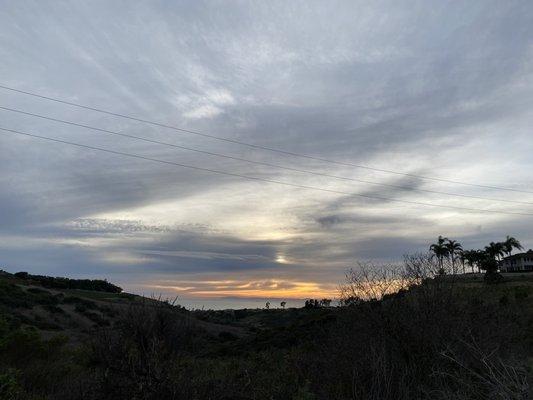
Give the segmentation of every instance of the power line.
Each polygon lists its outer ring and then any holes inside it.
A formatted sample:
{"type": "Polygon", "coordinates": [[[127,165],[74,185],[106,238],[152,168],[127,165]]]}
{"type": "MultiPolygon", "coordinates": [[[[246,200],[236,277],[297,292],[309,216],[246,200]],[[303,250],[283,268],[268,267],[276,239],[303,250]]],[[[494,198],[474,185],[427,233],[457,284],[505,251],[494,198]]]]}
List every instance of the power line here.
{"type": "Polygon", "coordinates": [[[533,191],[528,191],[504,187],[478,184],[414,174],[406,173],[345,162],[328,159],[310,155],[283,150],[232,139],[226,138],[192,130],[186,129],[149,120],[135,117],[106,110],[63,100],[56,98],[22,90],[3,85],[0,85],[0,89],[6,90],[51,101],[92,111],[121,118],[143,123],[180,132],[199,136],[207,138],[248,147],[306,159],[357,168],[379,172],[427,180],[488,189],[533,194],[533,191]]]}
{"type": "Polygon", "coordinates": [[[533,214],[485,209],[472,208],[448,205],[427,203],[415,201],[404,200],[379,196],[368,195],[341,191],[291,183],[287,182],[229,172],[168,161],[145,156],[102,148],[39,135],[23,132],[16,130],[0,127],[0,130],[23,136],[70,145],[72,146],[94,150],[122,156],[150,161],[163,164],[176,166],[184,168],[240,178],[250,180],[277,184],[287,186],[345,195],[355,197],[359,197],[377,200],[395,202],[422,206],[480,213],[486,213],[527,216],[533,217],[533,214]]]}
{"type": "Polygon", "coordinates": [[[175,144],[146,138],[87,125],[65,120],[12,108],[0,106],[0,110],[4,110],[29,116],[91,130],[106,134],[124,137],[149,143],[156,144],[217,157],[223,158],[290,171],[309,174],[318,176],[338,179],[379,186],[421,192],[481,200],[528,205],[533,205],[531,202],[520,201],[490,198],[478,196],[424,189],[414,188],[406,186],[382,183],[336,175],[285,166],[242,158],[228,155],[175,144]]]}

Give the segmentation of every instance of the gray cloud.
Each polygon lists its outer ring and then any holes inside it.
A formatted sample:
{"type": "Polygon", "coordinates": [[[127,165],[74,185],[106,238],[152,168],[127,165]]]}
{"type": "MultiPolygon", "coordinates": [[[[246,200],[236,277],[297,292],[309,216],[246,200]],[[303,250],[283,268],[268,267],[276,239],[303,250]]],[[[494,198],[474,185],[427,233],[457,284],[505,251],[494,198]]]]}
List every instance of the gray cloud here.
{"type": "MultiPolygon", "coordinates": [[[[211,134],[331,159],[407,173],[531,190],[533,75],[533,8],[528,1],[419,2],[406,6],[393,1],[365,2],[155,2],[43,2],[27,0],[5,4],[0,15],[0,73],[2,84],[211,134]]],[[[302,288],[302,281],[334,286],[354,259],[392,260],[409,251],[423,250],[438,233],[455,237],[474,248],[511,233],[533,247],[531,224],[527,217],[469,213],[297,189],[215,175],[42,142],[0,132],[0,262],[10,269],[77,276],[104,275],[140,291],[151,282],[188,280],[207,290],[199,281],[234,280],[236,292],[246,279],[266,291],[274,282],[280,290],[302,288]]],[[[533,212],[531,207],[465,199],[294,173],[119,138],[0,111],[0,126],[181,163],[339,191],[411,201],[506,211],[533,212]]],[[[64,106],[0,90],[0,104],[116,131],[255,160],[406,187],[533,202],[531,196],[398,176],[266,152],[64,106]]]]}

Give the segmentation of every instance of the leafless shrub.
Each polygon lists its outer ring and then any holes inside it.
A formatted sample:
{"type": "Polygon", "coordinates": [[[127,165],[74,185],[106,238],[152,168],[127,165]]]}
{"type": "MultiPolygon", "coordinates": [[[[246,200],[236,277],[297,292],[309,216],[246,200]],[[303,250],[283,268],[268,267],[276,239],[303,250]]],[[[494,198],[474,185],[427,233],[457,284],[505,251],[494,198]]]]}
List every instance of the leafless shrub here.
{"type": "Polygon", "coordinates": [[[161,396],[175,396],[175,393],[167,392],[176,389],[168,382],[172,364],[179,359],[181,353],[190,345],[194,333],[188,316],[177,307],[173,306],[172,300],[168,302],[145,299],[141,302],[129,305],[127,309],[123,310],[119,319],[113,328],[101,329],[95,336],[91,346],[91,353],[94,361],[104,372],[101,383],[103,392],[115,394],[119,398],[131,396],[135,398],[157,398],[161,396]]]}
{"type": "Polygon", "coordinates": [[[529,387],[526,368],[518,363],[511,360],[503,360],[496,350],[489,353],[480,348],[476,343],[461,342],[465,345],[460,353],[449,349],[441,353],[442,357],[452,366],[435,372],[440,379],[441,388],[428,393],[428,398],[437,399],[471,399],[510,400],[523,400],[528,399],[529,387]]]}
{"type": "Polygon", "coordinates": [[[405,287],[406,283],[403,278],[398,266],[393,264],[376,264],[369,262],[359,262],[355,268],[351,268],[346,274],[346,280],[344,284],[340,286],[340,297],[344,304],[359,300],[379,300],[388,294],[394,293],[405,287]]]}
{"type": "Polygon", "coordinates": [[[404,255],[402,272],[404,279],[408,280],[410,284],[420,284],[425,280],[445,275],[449,275],[452,273],[453,269],[450,261],[446,259],[441,260],[440,263],[431,253],[416,253],[412,254],[408,254],[404,255]]]}
{"type": "MultiPolygon", "coordinates": [[[[390,264],[359,263],[346,274],[346,281],[340,288],[340,298],[345,305],[352,305],[339,321],[329,352],[334,351],[336,355],[331,368],[344,362],[343,368],[351,372],[351,396],[354,400],[363,399],[404,399],[421,398],[420,386],[424,383],[432,384],[428,373],[445,361],[439,359],[441,351],[451,343],[455,343],[455,337],[463,337],[473,330],[478,331],[478,324],[468,315],[467,304],[456,294],[461,285],[454,285],[461,277],[447,273],[452,270],[451,264],[434,258],[427,254],[406,255],[402,263],[390,264]]],[[[326,361],[327,351],[322,357],[326,361]]]]}
{"type": "Polygon", "coordinates": [[[437,260],[428,253],[416,253],[404,256],[403,263],[394,263],[378,264],[371,262],[358,262],[356,267],[349,269],[346,274],[345,283],[339,287],[341,303],[346,305],[368,300],[379,300],[388,295],[419,285],[433,279],[432,289],[441,288],[442,284],[451,289],[457,277],[451,274],[452,266],[448,260],[437,260]]]}

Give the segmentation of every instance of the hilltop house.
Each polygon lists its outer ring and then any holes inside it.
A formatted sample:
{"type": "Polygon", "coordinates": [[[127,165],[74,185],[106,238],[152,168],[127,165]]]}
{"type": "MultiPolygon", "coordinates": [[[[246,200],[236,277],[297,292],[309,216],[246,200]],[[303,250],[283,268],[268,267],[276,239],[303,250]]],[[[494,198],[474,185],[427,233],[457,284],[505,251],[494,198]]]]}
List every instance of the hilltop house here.
{"type": "Polygon", "coordinates": [[[500,272],[533,272],[533,250],[529,249],[527,252],[515,254],[504,258],[500,264],[500,272]]]}

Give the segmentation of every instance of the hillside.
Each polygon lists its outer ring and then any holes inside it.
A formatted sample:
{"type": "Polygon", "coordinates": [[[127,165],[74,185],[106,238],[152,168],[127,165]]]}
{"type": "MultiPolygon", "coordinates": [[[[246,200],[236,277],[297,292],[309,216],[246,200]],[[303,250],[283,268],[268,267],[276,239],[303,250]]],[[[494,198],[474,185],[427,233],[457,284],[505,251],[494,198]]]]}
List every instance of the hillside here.
{"type": "Polygon", "coordinates": [[[499,285],[486,285],[478,274],[427,280],[423,284],[386,296],[381,300],[360,301],[349,306],[266,310],[189,311],[171,303],[115,291],[58,288],[48,280],[1,273],[0,278],[0,399],[155,399],[297,400],[364,399],[525,399],[530,396],[531,364],[533,353],[533,285],[530,276],[510,275],[499,285]]]}
{"type": "Polygon", "coordinates": [[[152,307],[166,306],[191,324],[211,334],[217,335],[223,332],[241,337],[247,333],[243,329],[228,325],[224,325],[198,320],[183,308],[171,304],[160,299],[153,299],[119,291],[91,290],[60,288],[49,287],[58,285],[44,284],[38,280],[30,278],[22,278],[1,270],[0,275],[0,312],[16,325],[34,328],[43,338],[50,338],[59,334],[66,336],[71,344],[81,343],[99,328],[112,327],[117,323],[119,316],[129,308],[145,306],[152,307]]]}

